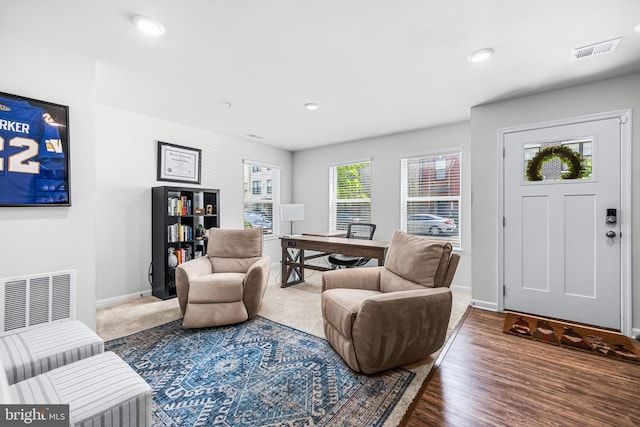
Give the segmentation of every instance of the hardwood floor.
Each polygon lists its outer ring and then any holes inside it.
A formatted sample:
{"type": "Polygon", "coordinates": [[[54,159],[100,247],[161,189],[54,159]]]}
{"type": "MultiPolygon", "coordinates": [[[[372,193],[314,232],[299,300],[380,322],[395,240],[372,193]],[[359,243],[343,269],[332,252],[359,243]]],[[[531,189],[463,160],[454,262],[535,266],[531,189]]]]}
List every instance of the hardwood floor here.
{"type": "Polygon", "coordinates": [[[469,308],[454,338],[443,351],[424,386],[424,393],[415,403],[415,408],[402,424],[409,427],[444,426],[640,426],[640,365],[555,346],[502,333],[504,314],[469,308]]]}

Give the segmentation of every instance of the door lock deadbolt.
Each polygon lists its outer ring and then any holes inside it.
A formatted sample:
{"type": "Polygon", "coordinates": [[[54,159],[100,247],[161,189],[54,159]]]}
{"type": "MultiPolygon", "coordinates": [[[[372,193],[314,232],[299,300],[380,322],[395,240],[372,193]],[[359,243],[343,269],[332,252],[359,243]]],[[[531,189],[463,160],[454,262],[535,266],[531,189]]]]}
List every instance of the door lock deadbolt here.
{"type": "Polygon", "coordinates": [[[606,212],[606,223],[609,224],[616,224],[617,222],[617,210],[615,209],[607,209],[606,212]]]}

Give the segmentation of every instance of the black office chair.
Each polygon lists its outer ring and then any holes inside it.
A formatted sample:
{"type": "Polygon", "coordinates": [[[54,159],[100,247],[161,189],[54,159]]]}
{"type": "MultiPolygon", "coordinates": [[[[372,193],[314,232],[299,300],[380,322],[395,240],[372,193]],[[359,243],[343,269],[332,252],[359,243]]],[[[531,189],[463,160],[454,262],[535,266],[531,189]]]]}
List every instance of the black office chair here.
{"type": "MultiPolygon", "coordinates": [[[[331,265],[331,269],[341,268],[339,267],[350,268],[364,265],[371,259],[363,257],[351,256],[342,254],[330,254],[328,260],[331,265]]],[[[347,238],[368,240],[372,240],[377,225],[370,223],[359,223],[349,223],[347,230],[347,238]]]]}

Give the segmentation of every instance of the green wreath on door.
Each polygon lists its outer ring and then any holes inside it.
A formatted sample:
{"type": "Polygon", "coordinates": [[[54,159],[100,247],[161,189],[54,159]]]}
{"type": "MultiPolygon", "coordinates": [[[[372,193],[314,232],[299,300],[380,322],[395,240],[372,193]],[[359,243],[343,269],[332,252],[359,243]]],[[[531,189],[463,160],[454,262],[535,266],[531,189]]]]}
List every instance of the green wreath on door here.
{"type": "Polygon", "coordinates": [[[526,175],[528,181],[541,181],[545,178],[541,175],[543,164],[557,157],[560,161],[568,166],[568,171],[561,175],[561,179],[576,179],[584,176],[586,170],[582,156],[566,146],[558,145],[554,145],[546,147],[538,152],[529,162],[527,166],[526,175]]]}

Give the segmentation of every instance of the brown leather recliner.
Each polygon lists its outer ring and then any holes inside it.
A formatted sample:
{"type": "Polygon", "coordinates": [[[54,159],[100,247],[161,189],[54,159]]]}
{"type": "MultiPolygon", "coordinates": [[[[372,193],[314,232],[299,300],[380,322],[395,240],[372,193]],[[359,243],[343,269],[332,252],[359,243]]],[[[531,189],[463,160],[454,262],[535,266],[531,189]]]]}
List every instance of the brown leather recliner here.
{"type": "Polygon", "coordinates": [[[452,253],[452,247],[450,243],[413,236],[399,230],[393,234],[385,260],[385,265],[379,267],[337,270],[324,272],[322,278],[322,311],[325,335],[332,346],[353,370],[369,374],[422,360],[443,346],[446,336],[452,305],[452,295],[449,288],[459,261],[459,255],[452,253]]]}
{"type": "Polygon", "coordinates": [[[206,256],[187,261],[176,268],[176,287],[180,308],[184,317],[182,327],[187,328],[197,328],[224,325],[242,322],[255,317],[260,307],[267,285],[270,269],[270,258],[263,254],[263,237],[262,228],[242,229],[227,229],[211,228],[208,233],[209,237],[206,256]]]}

